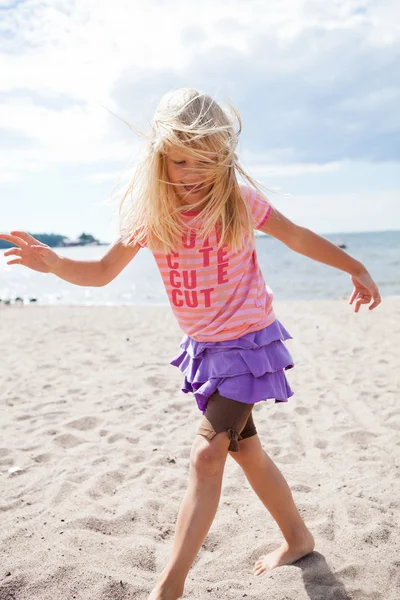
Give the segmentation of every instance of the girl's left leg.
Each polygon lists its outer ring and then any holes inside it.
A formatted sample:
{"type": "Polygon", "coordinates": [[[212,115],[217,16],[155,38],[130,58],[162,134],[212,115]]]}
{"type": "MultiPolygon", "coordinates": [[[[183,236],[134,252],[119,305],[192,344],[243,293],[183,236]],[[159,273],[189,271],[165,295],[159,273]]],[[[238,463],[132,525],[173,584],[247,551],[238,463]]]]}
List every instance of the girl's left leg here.
{"type": "Polygon", "coordinates": [[[239,442],[239,452],[229,453],[242,468],[251,486],[279,526],[286,541],[278,549],[266,555],[260,557],[254,568],[255,575],[259,575],[265,571],[275,567],[292,563],[313,551],[315,544],[314,539],[301,517],[295,504],[289,487],[281,472],[262,448],[258,435],[254,435],[239,442]]]}

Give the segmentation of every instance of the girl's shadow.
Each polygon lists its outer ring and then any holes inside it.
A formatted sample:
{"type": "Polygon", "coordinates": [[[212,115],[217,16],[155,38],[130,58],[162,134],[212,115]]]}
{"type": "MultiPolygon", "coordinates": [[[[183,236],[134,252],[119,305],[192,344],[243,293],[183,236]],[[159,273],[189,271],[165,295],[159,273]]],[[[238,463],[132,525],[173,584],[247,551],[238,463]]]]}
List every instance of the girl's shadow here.
{"type": "Polygon", "coordinates": [[[348,594],[343,584],[333,573],[327,563],[323,555],[315,551],[314,552],[296,562],[294,565],[302,570],[302,575],[305,587],[310,600],[325,600],[328,598],[331,600],[352,600],[348,594]]]}

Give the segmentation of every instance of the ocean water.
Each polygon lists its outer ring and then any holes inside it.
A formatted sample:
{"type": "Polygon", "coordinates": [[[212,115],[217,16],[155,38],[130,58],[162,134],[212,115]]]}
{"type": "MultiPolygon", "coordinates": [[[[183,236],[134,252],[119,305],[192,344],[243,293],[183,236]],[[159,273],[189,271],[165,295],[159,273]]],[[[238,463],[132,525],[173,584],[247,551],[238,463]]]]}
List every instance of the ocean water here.
{"type": "MultiPolygon", "coordinates": [[[[0,300],[14,302],[17,296],[27,303],[34,298],[39,304],[69,305],[169,304],[153,255],[146,249],[142,249],[117,278],[105,287],[98,288],[77,286],[66,282],[50,274],[42,274],[18,265],[7,265],[4,250],[0,250],[0,300]]],[[[273,290],[275,300],[302,300],[331,299],[349,297],[352,291],[350,276],[342,272],[307,258],[291,250],[274,238],[259,236],[256,241],[258,260],[267,284],[273,290]]],[[[383,232],[334,234],[323,236],[333,242],[342,241],[347,245],[346,251],[365,265],[378,285],[382,296],[400,296],[400,230],[383,232]]],[[[92,260],[98,258],[107,250],[107,246],[61,248],[55,249],[59,254],[75,260],[92,260]]]]}

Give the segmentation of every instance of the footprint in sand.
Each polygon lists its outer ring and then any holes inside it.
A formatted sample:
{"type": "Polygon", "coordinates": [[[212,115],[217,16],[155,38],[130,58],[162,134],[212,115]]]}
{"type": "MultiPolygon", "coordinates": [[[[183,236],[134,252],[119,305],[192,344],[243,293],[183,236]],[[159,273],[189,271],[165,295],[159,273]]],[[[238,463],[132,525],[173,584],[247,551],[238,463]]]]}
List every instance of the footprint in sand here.
{"type": "Polygon", "coordinates": [[[137,428],[140,431],[146,431],[150,432],[153,431],[155,426],[158,426],[156,425],[151,423],[147,423],[137,428]]]}
{"type": "Polygon", "coordinates": [[[119,363],[120,361],[120,360],[117,356],[113,355],[107,355],[103,358],[106,359],[108,362],[113,363],[119,363]]]}
{"type": "Polygon", "coordinates": [[[352,442],[361,447],[366,446],[376,439],[377,435],[369,431],[361,430],[354,430],[343,433],[340,437],[344,440],[352,442]]]}
{"type": "Polygon", "coordinates": [[[81,439],[78,438],[73,435],[69,434],[63,434],[54,438],[55,443],[56,443],[61,447],[66,449],[68,448],[72,448],[77,446],[80,444],[85,443],[85,440],[81,439]]]}
{"type": "Polygon", "coordinates": [[[311,487],[301,484],[296,484],[291,486],[291,489],[296,492],[311,493],[314,491],[311,487]]]}
{"type": "Polygon", "coordinates": [[[126,438],[125,434],[117,433],[111,435],[107,438],[107,442],[111,444],[118,442],[120,440],[126,440],[126,438]]]}
{"type": "Polygon", "coordinates": [[[221,541],[219,537],[216,533],[212,532],[207,535],[207,536],[201,548],[206,551],[212,552],[216,550],[221,544],[221,541]]]}
{"type": "Polygon", "coordinates": [[[314,525],[318,534],[319,535],[330,541],[335,541],[335,516],[333,511],[330,510],[324,515],[323,522],[314,525]]]}
{"type": "Polygon", "coordinates": [[[134,438],[132,437],[126,437],[126,441],[131,444],[134,445],[136,445],[141,441],[139,437],[134,438]]]}
{"type": "Polygon", "coordinates": [[[28,415],[22,415],[15,418],[15,421],[22,421],[30,419],[32,419],[32,423],[33,423],[37,420],[35,419],[34,419],[33,415],[32,415],[26,414],[28,415]]]}
{"type": "Polygon", "coordinates": [[[96,417],[86,416],[79,419],[77,419],[66,424],[66,428],[67,427],[75,429],[82,431],[90,430],[95,428],[99,426],[100,422],[96,417]]]}
{"type": "Polygon", "coordinates": [[[170,404],[169,405],[169,409],[172,410],[176,411],[181,414],[184,413],[185,415],[191,412],[192,405],[186,402],[175,402],[170,404]]]}
{"type": "Polygon", "coordinates": [[[326,449],[328,445],[328,442],[325,440],[317,440],[315,443],[315,447],[322,450],[326,449]]]}
{"type": "MultiPolygon", "coordinates": [[[[385,597],[385,600],[389,600],[387,596],[383,596],[378,592],[376,590],[371,592],[370,593],[365,591],[365,589],[356,589],[358,590],[353,590],[352,593],[351,600],[381,600],[385,597]]],[[[394,600],[394,597],[392,597],[393,599],[394,600]]]]}
{"type": "Polygon", "coordinates": [[[153,387],[164,389],[165,384],[165,380],[160,377],[154,376],[148,376],[150,377],[146,377],[144,381],[153,387]]]}
{"type": "Polygon", "coordinates": [[[120,517],[108,520],[94,517],[90,517],[73,520],[66,526],[63,528],[72,530],[81,529],[99,533],[106,535],[123,536],[130,536],[136,527],[135,523],[137,519],[137,512],[130,510],[120,517]]]}
{"type": "Polygon", "coordinates": [[[388,542],[393,532],[387,527],[383,526],[379,526],[373,529],[375,530],[369,532],[362,537],[363,541],[367,543],[376,547],[381,547],[382,543],[388,542]]]}
{"type": "Polygon", "coordinates": [[[27,580],[27,578],[18,575],[14,575],[11,581],[4,580],[0,585],[0,598],[6,600],[14,600],[24,594],[24,589],[26,592],[26,588],[31,587],[31,582],[27,580]]]}
{"type": "Polygon", "coordinates": [[[34,457],[33,456],[33,461],[40,464],[43,463],[47,463],[51,461],[53,457],[53,455],[49,453],[43,453],[45,454],[40,454],[34,457]]]}
{"type": "Polygon", "coordinates": [[[336,573],[341,579],[348,580],[354,580],[358,578],[362,573],[362,565],[351,564],[339,569],[336,573]]]}
{"type": "Polygon", "coordinates": [[[279,456],[279,463],[286,464],[297,464],[299,459],[299,455],[295,455],[291,453],[290,453],[283,455],[279,456]]]}
{"type": "Polygon", "coordinates": [[[114,494],[117,486],[121,484],[125,480],[126,476],[122,472],[116,471],[109,471],[94,478],[94,484],[87,490],[87,494],[93,499],[99,499],[105,496],[110,496],[114,494]]]}
{"type": "Polygon", "coordinates": [[[56,506],[65,502],[75,491],[76,494],[76,486],[73,482],[65,481],[59,485],[59,489],[56,492],[52,497],[50,501],[50,506],[56,506]]]}
{"type": "Polygon", "coordinates": [[[121,599],[140,600],[148,597],[149,590],[142,588],[135,583],[134,585],[121,581],[120,576],[116,579],[106,582],[95,596],[100,600],[121,599]]]}

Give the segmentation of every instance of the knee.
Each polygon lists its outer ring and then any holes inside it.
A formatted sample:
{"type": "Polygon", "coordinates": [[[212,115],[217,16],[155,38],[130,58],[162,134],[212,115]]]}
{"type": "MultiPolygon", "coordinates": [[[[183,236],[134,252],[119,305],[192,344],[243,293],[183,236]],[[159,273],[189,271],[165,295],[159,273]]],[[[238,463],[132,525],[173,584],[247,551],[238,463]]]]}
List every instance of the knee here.
{"type": "Polygon", "coordinates": [[[208,477],[219,475],[223,470],[227,455],[227,444],[221,444],[216,435],[211,441],[201,435],[197,436],[192,448],[190,456],[190,461],[191,467],[199,476],[208,477]]]}
{"type": "Polygon", "coordinates": [[[229,453],[239,464],[244,466],[249,465],[253,465],[261,463],[265,460],[265,453],[258,439],[254,437],[243,439],[239,444],[239,452],[231,452],[229,453]]]}

